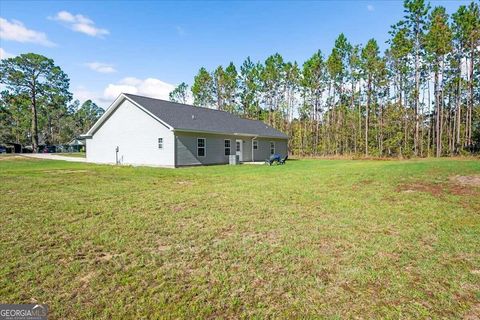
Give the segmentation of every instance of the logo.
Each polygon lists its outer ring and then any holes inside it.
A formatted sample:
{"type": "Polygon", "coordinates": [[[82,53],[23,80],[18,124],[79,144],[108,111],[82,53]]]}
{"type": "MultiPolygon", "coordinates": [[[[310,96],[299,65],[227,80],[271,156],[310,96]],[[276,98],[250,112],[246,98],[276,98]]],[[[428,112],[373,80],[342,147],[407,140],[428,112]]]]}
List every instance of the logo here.
{"type": "Polygon", "coordinates": [[[47,320],[48,306],[44,304],[0,304],[0,320],[47,320]]]}

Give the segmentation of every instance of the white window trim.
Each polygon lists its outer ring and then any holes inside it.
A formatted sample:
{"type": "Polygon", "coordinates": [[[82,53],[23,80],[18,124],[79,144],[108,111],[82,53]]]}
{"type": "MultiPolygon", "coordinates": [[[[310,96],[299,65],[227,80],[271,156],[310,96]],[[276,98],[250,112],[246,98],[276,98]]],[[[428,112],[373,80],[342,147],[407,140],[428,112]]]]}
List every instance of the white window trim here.
{"type": "Polygon", "coordinates": [[[229,149],[229,154],[227,155],[231,155],[231,139],[224,139],[224,154],[226,157],[225,153],[226,149],[229,149]],[[225,144],[226,141],[229,141],[229,147],[226,147],[225,144]]]}
{"type": "Polygon", "coordinates": [[[207,149],[207,139],[202,137],[198,137],[200,138],[197,138],[197,157],[206,157],[207,149]],[[204,155],[202,156],[200,156],[198,151],[200,147],[201,148],[203,148],[198,146],[198,141],[201,139],[205,140],[204,141],[204,147],[203,145],[204,151],[204,155]]]}
{"type": "Polygon", "coordinates": [[[253,150],[258,150],[258,140],[253,140],[253,145],[252,146],[253,150]]]}
{"type": "Polygon", "coordinates": [[[164,148],[164,142],[163,137],[161,137],[157,139],[157,143],[158,147],[159,150],[163,150],[164,148]],[[160,142],[160,138],[162,141],[163,142],[160,142]],[[161,148],[160,146],[161,144],[161,148]]]}
{"type": "Polygon", "coordinates": [[[274,141],[270,141],[270,153],[271,155],[275,154],[275,148],[276,150],[275,146],[275,142],[274,141]],[[273,146],[273,154],[272,151],[272,144],[273,146]]]}

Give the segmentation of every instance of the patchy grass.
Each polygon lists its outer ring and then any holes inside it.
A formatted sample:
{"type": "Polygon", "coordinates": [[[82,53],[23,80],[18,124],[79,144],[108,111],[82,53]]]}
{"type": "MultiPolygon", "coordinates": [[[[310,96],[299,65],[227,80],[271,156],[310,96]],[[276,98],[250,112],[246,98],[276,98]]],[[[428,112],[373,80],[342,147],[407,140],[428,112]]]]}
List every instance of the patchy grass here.
{"type": "Polygon", "coordinates": [[[12,160],[25,158],[21,156],[16,154],[7,154],[3,153],[5,154],[0,154],[0,161],[7,160],[12,160]]]}
{"type": "Polygon", "coordinates": [[[66,156],[70,157],[74,157],[85,158],[86,156],[85,152],[70,152],[68,153],[54,153],[54,155],[66,156]]]}
{"type": "Polygon", "coordinates": [[[285,166],[217,166],[175,169],[106,166],[56,161],[12,158],[0,161],[0,301],[10,303],[40,302],[49,304],[52,319],[129,318],[286,318],[313,317],[342,318],[476,318],[480,309],[480,187],[471,183],[480,173],[480,160],[349,161],[313,160],[291,161],[285,166]]]}

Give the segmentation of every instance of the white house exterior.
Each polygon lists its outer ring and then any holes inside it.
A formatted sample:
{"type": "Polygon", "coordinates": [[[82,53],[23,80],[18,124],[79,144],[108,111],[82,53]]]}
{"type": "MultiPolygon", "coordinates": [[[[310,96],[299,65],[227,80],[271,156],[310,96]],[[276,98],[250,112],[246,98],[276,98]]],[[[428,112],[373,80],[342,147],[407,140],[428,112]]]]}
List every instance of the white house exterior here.
{"type": "Polygon", "coordinates": [[[241,162],[266,160],[273,152],[285,156],[287,152],[287,136],[279,131],[259,121],[242,119],[230,113],[128,94],[121,94],[89,131],[86,135],[86,156],[88,162],[116,164],[147,165],[172,167],[228,163],[230,154],[237,154],[241,162]]]}
{"type": "Polygon", "coordinates": [[[91,138],[87,140],[86,156],[88,162],[105,163],[135,164],[142,165],[174,166],[174,135],[172,129],[156,120],[150,115],[128,99],[121,99],[120,103],[109,113],[113,106],[108,109],[108,118],[105,118],[100,127],[93,133],[91,138]],[[158,137],[163,137],[163,149],[158,149],[158,137]]]}

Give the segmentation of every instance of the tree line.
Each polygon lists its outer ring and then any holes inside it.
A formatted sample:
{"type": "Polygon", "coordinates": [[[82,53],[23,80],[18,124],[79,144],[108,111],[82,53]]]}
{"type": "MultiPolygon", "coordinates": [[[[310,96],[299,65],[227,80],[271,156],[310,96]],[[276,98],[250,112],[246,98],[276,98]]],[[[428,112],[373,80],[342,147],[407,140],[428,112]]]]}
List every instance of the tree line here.
{"type": "Polygon", "coordinates": [[[103,113],[103,109],[90,100],[88,100],[81,104],[78,100],[72,102],[72,95],[69,91],[69,78],[59,67],[55,65],[53,60],[38,54],[28,53],[0,61],[0,76],[1,84],[6,87],[0,94],[0,144],[13,143],[24,145],[31,145],[33,152],[38,152],[40,145],[55,145],[68,143],[71,139],[87,131],[103,113]]]}
{"type": "MultiPolygon", "coordinates": [[[[330,53],[326,56],[319,50],[302,64],[287,61],[278,53],[271,55],[263,62],[254,62],[248,57],[239,68],[232,63],[225,67],[220,66],[211,72],[202,67],[194,79],[190,89],[195,106],[214,108],[238,114],[245,118],[261,120],[289,134],[289,149],[291,153],[306,156],[363,154],[367,156],[443,156],[463,154],[476,151],[480,148],[480,60],[480,16],[478,3],[472,2],[467,6],[461,5],[456,12],[450,15],[440,6],[433,8],[423,0],[405,0],[403,19],[391,27],[388,47],[382,55],[376,39],[370,39],[365,45],[351,44],[343,33],[338,36],[330,53]]],[[[183,83],[170,93],[170,100],[186,103],[190,94],[188,85],[183,83]]]]}

